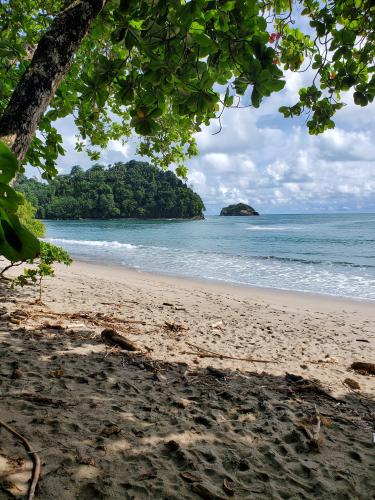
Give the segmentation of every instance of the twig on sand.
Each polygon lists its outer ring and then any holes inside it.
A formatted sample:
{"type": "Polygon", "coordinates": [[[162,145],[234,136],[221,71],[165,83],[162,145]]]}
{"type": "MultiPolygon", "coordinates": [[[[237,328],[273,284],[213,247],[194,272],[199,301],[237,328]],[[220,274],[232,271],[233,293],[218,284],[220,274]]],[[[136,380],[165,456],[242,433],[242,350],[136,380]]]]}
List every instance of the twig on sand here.
{"type": "Polygon", "coordinates": [[[301,423],[296,426],[305,434],[309,441],[310,446],[314,451],[319,451],[320,447],[320,440],[321,442],[320,436],[321,420],[320,415],[315,404],[314,405],[315,413],[314,420],[311,425],[311,430],[301,423]]]}
{"type": "Polygon", "coordinates": [[[28,453],[32,455],[33,464],[34,464],[32,475],[32,480],[29,487],[28,496],[28,500],[32,500],[34,497],[37,484],[39,479],[40,473],[40,460],[38,452],[34,451],[31,446],[27,439],[11,427],[4,422],[0,420],[0,426],[4,427],[5,429],[21,441],[28,453]]]}
{"type": "MultiPolygon", "coordinates": [[[[145,321],[141,320],[121,318],[116,316],[99,312],[97,313],[84,312],[68,313],[62,313],[51,311],[43,311],[41,312],[30,312],[27,314],[25,319],[30,319],[32,320],[39,317],[45,318],[58,318],[68,320],[83,320],[88,325],[110,329],[115,327],[119,331],[126,333],[131,329],[137,334],[139,331],[136,325],[148,325],[145,321]]],[[[36,328],[43,329],[47,329],[53,326],[46,323],[36,328]]],[[[66,330],[67,327],[63,325],[55,325],[57,326],[61,326],[61,330],[66,330]]],[[[78,328],[70,323],[69,328],[73,327],[78,328]]],[[[80,323],[81,328],[87,325],[80,323]]]]}
{"type": "Polygon", "coordinates": [[[270,360],[259,359],[251,358],[245,358],[237,357],[226,355],[205,349],[199,346],[186,342],[187,345],[195,350],[195,352],[185,351],[184,354],[195,355],[204,358],[230,359],[233,360],[244,361],[258,363],[277,363],[276,361],[270,360]]]}

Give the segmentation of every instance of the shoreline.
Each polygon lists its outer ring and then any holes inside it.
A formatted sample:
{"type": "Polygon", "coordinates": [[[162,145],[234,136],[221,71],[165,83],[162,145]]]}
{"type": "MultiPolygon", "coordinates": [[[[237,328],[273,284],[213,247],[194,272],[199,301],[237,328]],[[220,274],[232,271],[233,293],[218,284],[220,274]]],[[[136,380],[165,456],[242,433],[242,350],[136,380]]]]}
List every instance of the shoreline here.
{"type": "Polygon", "coordinates": [[[92,314],[116,315],[120,312],[133,321],[145,323],[134,336],[131,332],[129,339],[135,342],[154,359],[166,362],[182,362],[203,367],[214,365],[221,368],[259,373],[266,372],[278,376],[290,372],[302,377],[318,379],[333,394],[345,394],[344,379],[353,377],[357,380],[364,392],[375,395],[374,377],[352,374],[349,367],[355,361],[374,362],[375,342],[375,309],[372,303],[344,299],[235,286],[146,273],[115,266],[88,263],[75,261],[69,268],[58,266],[55,279],[46,280],[45,303],[54,310],[61,312],[85,312],[92,314]],[[194,355],[191,345],[217,353],[214,358],[194,355]],[[246,358],[270,360],[266,363],[248,362],[246,358]]]}
{"type": "Polygon", "coordinates": [[[361,298],[349,296],[344,296],[300,290],[295,290],[272,287],[268,287],[230,281],[221,280],[214,278],[201,278],[185,276],[154,271],[147,271],[120,264],[101,262],[92,260],[73,257],[73,263],[109,268],[115,270],[133,273],[136,275],[142,275],[169,280],[181,280],[181,284],[188,283],[205,286],[220,287],[224,289],[248,291],[249,295],[256,294],[261,294],[277,296],[285,294],[297,299],[304,299],[303,301],[315,300],[320,301],[324,300],[336,302],[341,302],[348,305],[352,303],[359,304],[363,304],[366,306],[374,307],[375,299],[367,298],[361,298]]]}

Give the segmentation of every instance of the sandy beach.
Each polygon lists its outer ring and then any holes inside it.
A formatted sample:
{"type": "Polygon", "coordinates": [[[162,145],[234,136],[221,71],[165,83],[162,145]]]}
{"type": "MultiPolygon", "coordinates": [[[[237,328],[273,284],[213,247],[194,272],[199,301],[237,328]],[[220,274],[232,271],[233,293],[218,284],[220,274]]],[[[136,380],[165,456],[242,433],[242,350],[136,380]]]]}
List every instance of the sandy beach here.
{"type": "MultiPolygon", "coordinates": [[[[38,293],[31,287],[10,293],[3,288],[0,323],[0,387],[1,395],[0,418],[28,438],[41,457],[42,467],[37,498],[52,499],[131,498],[135,499],[238,498],[372,498],[375,490],[374,417],[375,377],[349,369],[353,362],[375,362],[375,303],[220,284],[153,275],[117,267],[76,262],[69,268],[58,267],[56,279],[46,280],[42,305],[35,302],[38,293]],[[100,335],[104,328],[112,328],[136,345],[135,353],[105,344],[100,335]]],[[[25,495],[32,465],[19,441],[0,428],[0,498],[25,495]]]]}

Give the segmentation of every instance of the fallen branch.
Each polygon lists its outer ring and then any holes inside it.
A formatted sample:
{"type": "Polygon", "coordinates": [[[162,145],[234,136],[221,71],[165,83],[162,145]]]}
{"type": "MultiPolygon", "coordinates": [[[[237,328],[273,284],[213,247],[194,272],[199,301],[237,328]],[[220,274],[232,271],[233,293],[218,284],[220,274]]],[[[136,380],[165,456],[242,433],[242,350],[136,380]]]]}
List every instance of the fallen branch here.
{"type": "Polygon", "coordinates": [[[140,351],[140,348],[135,344],[116,332],[115,330],[111,329],[106,329],[101,332],[101,337],[103,341],[120,347],[128,351],[140,351]]]}
{"type": "Polygon", "coordinates": [[[32,475],[32,480],[29,487],[28,496],[28,500],[32,500],[34,497],[37,484],[39,479],[40,473],[40,460],[39,456],[37,452],[33,450],[30,444],[26,438],[20,434],[15,430],[4,422],[0,420],[0,426],[4,427],[5,429],[21,441],[28,453],[32,455],[33,464],[34,464],[32,475]]]}
{"type": "Polygon", "coordinates": [[[186,351],[185,350],[184,354],[195,355],[204,358],[230,359],[233,360],[244,361],[258,363],[277,363],[276,361],[251,358],[244,358],[231,356],[218,353],[203,348],[190,343],[186,342],[186,344],[196,350],[196,352],[186,351]]]}

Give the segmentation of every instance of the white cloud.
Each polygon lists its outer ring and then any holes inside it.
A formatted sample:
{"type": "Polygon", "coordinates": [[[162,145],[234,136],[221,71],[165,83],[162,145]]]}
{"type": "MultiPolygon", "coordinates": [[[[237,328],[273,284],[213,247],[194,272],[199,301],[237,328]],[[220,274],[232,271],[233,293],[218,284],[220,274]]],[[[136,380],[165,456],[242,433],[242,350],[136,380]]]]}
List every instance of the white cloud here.
{"type": "MultiPolygon", "coordinates": [[[[311,77],[310,73],[288,74],[285,91],[268,99],[260,109],[249,108],[228,110],[223,115],[221,133],[213,135],[218,129],[218,123],[214,123],[197,135],[200,156],[189,162],[189,182],[202,197],[210,213],[217,213],[224,204],[241,201],[250,203],[262,212],[291,212],[352,210],[375,211],[375,123],[373,119],[375,112],[375,103],[365,108],[360,108],[352,103],[350,94],[346,97],[350,103],[335,116],[337,127],[319,136],[309,136],[303,119],[285,120],[278,112],[278,106],[294,103],[298,97],[298,91],[311,77]]],[[[91,163],[85,154],[74,152],[74,127],[71,119],[60,120],[59,129],[63,136],[67,155],[59,160],[59,168],[68,172],[75,163],[87,168],[91,163]]],[[[111,141],[102,158],[103,162],[127,161],[133,157],[134,146],[130,143],[124,145],[119,141],[111,141]]]]}

